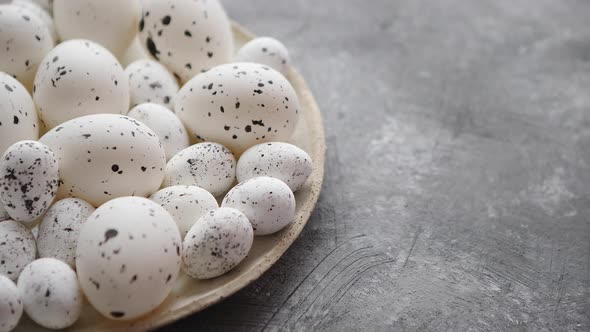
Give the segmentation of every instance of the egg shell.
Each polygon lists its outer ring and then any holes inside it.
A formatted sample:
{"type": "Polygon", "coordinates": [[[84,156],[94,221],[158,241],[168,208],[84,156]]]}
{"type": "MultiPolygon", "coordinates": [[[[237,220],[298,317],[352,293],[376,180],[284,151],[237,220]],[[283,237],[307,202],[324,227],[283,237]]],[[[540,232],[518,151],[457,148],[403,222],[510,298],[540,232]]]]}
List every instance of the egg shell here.
{"type": "Polygon", "coordinates": [[[233,54],[233,38],[229,20],[219,0],[198,1],[188,0],[162,1],[158,0],[143,0],[143,13],[139,26],[139,34],[141,43],[151,56],[170,69],[179,80],[184,83],[203,71],[220,64],[230,62],[233,54]]]}
{"type": "Polygon", "coordinates": [[[270,141],[286,141],[291,137],[299,117],[300,106],[297,95],[289,82],[278,72],[266,66],[252,63],[235,63],[215,67],[204,73],[197,76],[183,86],[177,96],[175,111],[191,135],[198,139],[221,143],[238,155],[253,145],[270,141]]]}
{"type": "Polygon", "coordinates": [[[127,75],[115,57],[106,49],[100,45],[87,40],[72,40],[61,43],[57,46],[44,58],[35,78],[35,86],[33,90],[33,99],[38,108],[39,114],[45,125],[49,129],[69,120],[86,115],[104,113],[127,114],[129,106],[129,87],[127,75]]]}
{"type": "Polygon", "coordinates": [[[78,244],[76,263],[79,278],[82,288],[90,303],[105,317],[118,320],[130,320],[148,313],[160,305],[170,292],[176,280],[181,264],[181,239],[177,226],[168,212],[162,207],[148,199],[136,197],[122,197],[108,202],[97,209],[82,228],[78,244]]]}
{"type": "Polygon", "coordinates": [[[25,1],[34,3],[38,5],[44,9],[48,14],[53,15],[53,0],[25,0],[25,1]]]}
{"type": "Polygon", "coordinates": [[[128,75],[130,87],[130,99],[132,107],[139,104],[153,102],[167,107],[173,110],[174,104],[174,99],[179,89],[177,81],[167,69],[162,65],[155,61],[147,59],[141,59],[133,62],[126,67],[125,72],[128,75]]]}
{"type": "Polygon", "coordinates": [[[214,196],[219,196],[226,192],[231,186],[235,179],[236,159],[229,149],[218,143],[206,142],[193,145],[179,152],[167,163],[163,185],[164,187],[168,187],[178,185],[190,185],[200,187],[208,191],[214,196]]]}
{"type": "Polygon", "coordinates": [[[28,0],[12,0],[12,4],[29,10],[37,15],[43,22],[48,29],[52,37],[53,42],[57,43],[59,39],[55,26],[54,20],[47,10],[42,7],[41,5],[36,2],[28,0]]]}
{"type": "Polygon", "coordinates": [[[153,194],[150,199],[167,210],[173,218],[179,229],[182,238],[188,231],[197,220],[208,211],[216,209],[219,207],[215,197],[206,190],[196,186],[173,186],[163,189],[153,194]]]}
{"type": "Polygon", "coordinates": [[[293,193],[290,189],[283,181],[269,177],[256,177],[240,183],[230,190],[223,200],[221,207],[229,207],[237,209],[246,215],[253,227],[255,235],[266,235],[274,233],[282,229],[294,220],[296,203],[293,193]]]}
{"type": "Polygon", "coordinates": [[[4,73],[0,72],[0,154],[3,154],[9,146],[19,141],[26,140],[37,140],[39,137],[39,126],[37,114],[35,106],[31,97],[24,86],[14,78],[4,73]]]}
{"type": "Polygon", "coordinates": [[[107,114],[95,114],[71,120],[53,129],[43,136],[40,141],[54,149],[60,165],[60,178],[62,182],[58,196],[81,198],[96,207],[113,198],[124,196],[148,196],[158,190],[162,182],[166,161],[165,151],[156,134],[144,124],[126,116],[107,114]]]}
{"type": "Polygon", "coordinates": [[[0,5],[0,49],[2,49],[2,54],[0,57],[0,71],[6,72],[17,79],[28,89],[32,89],[35,73],[44,56],[51,50],[54,44],[49,30],[41,19],[33,12],[29,9],[13,5],[0,5]]]}
{"type": "Polygon", "coordinates": [[[92,40],[102,45],[118,56],[123,55],[138,32],[138,24],[141,13],[141,5],[139,0],[78,0],[74,1],[68,0],[55,0],[53,6],[53,13],[57,29],[62,40],[79,39],[79,38],[92,40]]]}
{"type": "Polygon", "coordinates": [[[303,150],[291,144],[279,142],[272,142],[255,145],[243,153],[238,161],[236,173],[238,182],[242,182],[249,179],[260,176],[266,176],[276,178],[286,183],[293,192],[299,190],[306,182],[312,171],[312,162],[310,156],[303,150]]]}
{"type": "Polygon", "coordinates": [[[244,214],[236,209],[224,207],[206,213],[191,228],[187,234],[183,243],[182,255],[184,264],[183,269],[189,276],[199,279],[210,279],[225,274],[239,264],[247,255],[251,248],[253,241],[253,231],[252,226],[244,214]]]}
{"type": "Polygon", "coordinates": [[[94,207],[84,200],[72,198],[68,198],[55,202],[47,212],[38,227],[37,246],[39,257],[49,257],[58,259],[73,267],[75,266],[76,247],[81,228],[88,218],[94,211],[94,207]]]}
{"type": "Polygon", "coordinates": [[[36,253],[36,246],[34,237],[28,229],[21,223],[13,220],[0,221],[0,243],[3,243],[0,252],[0,275],[4,275],[14,281],[17,280],[22,270],[31,262],[35,259],[36,253]]]}
{"type": "Polygon", "coordinates": [[[0,161],[0,189],[0,200],[13,220],[25,222],[32,222],[47,211],[56,196],[59,184],[58,171],[58,165],[55,154],[49,147],[36,141],[21,141],[14,144],[7,149],[0,161]]]}
{"type": "Polygon", "coordinates": [[[0,203],[0,221],[3,221],[9,219],[10,217],[3,206],[1,202],[0,203]]]}
{"type": "Polygon", "coordinates": [[[235,59],[238,62],[250,62],[262,64],[270,67],[276,70],[285,76],[287,76],[290,62],[287,48],[279,40],[269,37],[259,37],[250,41],[241,47],[237,53],[235,59]]]}
{"type": "Polygon", "coordinates": [[[17,326],[23,311],[23,305],[18,288],[13,281],[2,275],[0,275],[0,332],[8,332],[13,330],[17,326]]]}
{"type": "Polygon", "coordinates": [[[142,122],[155,132],[164,148],[167,160],[171,158],[180,151],[189,146],[189,137],[182,123],[174,113],[167,108],[161,105],[153,103],[146,103],[135,106],[128,114],[128,116],[142,122]]]}
{"type": "Polygon", "coordinates": [[[78,319],[82,311],[83,297],[76,274],[69,265],[59,260],[51,258],[41,258],[30,263],[22,272],[17,284],[19,290],[21,294],[25,312],[34,321],[41,326],[52,329],[62,329],[73,325],[78,319]]]}

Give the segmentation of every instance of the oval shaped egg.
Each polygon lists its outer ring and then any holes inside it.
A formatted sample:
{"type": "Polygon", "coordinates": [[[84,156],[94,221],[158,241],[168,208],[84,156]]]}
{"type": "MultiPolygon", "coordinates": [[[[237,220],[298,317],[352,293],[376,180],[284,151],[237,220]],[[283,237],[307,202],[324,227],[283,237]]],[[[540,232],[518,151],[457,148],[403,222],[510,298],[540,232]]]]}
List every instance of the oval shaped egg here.
{"type": "Polygon", "coordinates": [[[12,0],[12,4],[29,10],[37,15],[43,22],[48,29],[52,37],[53,42],[57,43],[59,39],[52,16],[48,12],[48,11],[39,4],[33,1],[27,0],[12,0]]]}
{"type": "Polygon", "coordinates": [[[204,189],[196,186],[172,186],[163,189],[153,194],[150,199],[167,210],[173,218],[179,229],[182,239],[195,222],[203,215],[207,212],[218,208],[218,204],[213,195],[204,189]]]}
{"type": "Polygon", "coordinates": [[[186,127],[190,134],[199,139],[221,143],[237,154],[256,144],[271,141],[284,141],[289,139],[292,135],[298,120],[300,107],[296,93],[290,83],[278,72],[266,66],[252,63],[235,63],[215,67],[204,73],[197,76],[183,86],[177,96],[175,111],[186,127]]]}
{"type": "Polygon", "coordinates": [[[136,106],[128,112],[128,116],[142,122],[155,132],[163,146],[166,154],[166,158],[169,159],[182,150],[189,146],[189,138],[182,123],[174,113],[165,107],[161,105],[153,103],[145,103],[136,106]]]}
{"type": "Polygon", "coordinates": [[[17,326],[23,311],[23,305],[18,288],[13,281],[0,274],[0,331],[5,332],[12,331],[17,326]]]}
{"type": "Polygon", "coordinates": [[[224,207],[206,213],[191,228],[187,234],[183,243],[182,255],[184,264],[184,270],[189,276],[199,279],[210,279],[225,274],[241,262],[247,255],[253,243],[253,231],[252,226],[244,214],[236,209],[224,207]]]}
{"type": "Polygon", "coordinates": [[[22,140],[37,140],[39,137],[39,127],[36,109],[31,97],[22,84],[12,77],[4,73],[0,72],[0,154],[3,154],[10,145],[22,140]]]}
{"type": "Polygon", "coordinates": [[[75,258],[77,242],[82,225],[86,222],[88,218],[95,209],[87,202],[81,199],[67,198],[54,203],[46,213],[38,227],[37,242],[37,248],[39,253],[39,257],[48,257],[58,259],[73,267],[75,266],[75,258]]]}
{"type": "Polygon", "coordinates": [[[228,190],[234,182],[235,177],[236,161],[234,156],[229,149],[218,143],[205,142],[193,145],[179,152],[167,163],[163,185],[165,187],[180,185],[198,186],[208,191],[215,196],[219,196],[228,190]]]}
{"type": "Polygon", "coordinates": [[[250,62],[262,64],[270,67],[276,70],[285,76],[287,76],[289,67],[289,54],[287,48],[279,41],[270,37],[258,37],[248,42],[239,49],[235,58],[237,62],[250,62]]]}
{"type": "Polygon", "coordinates": [[[92,40],[100,44],[118,56],[123,55],[137,33],[137,28],[141,12],[141,5],[139,0],[78,0],[74,1],[66,0],[55,0],[53,6],[53,13],[57,29],[62,40],[78,39],[79,38],[92,40]]]}
{"type": "Polygon", "coordinates": [[[43,136],[40,141],[49,146],[55,151],[60,165],[60,178],[62,182],[58,197],[75,197],[85,200],[94,206],[98,206],[111,199],[123,196],[148,196],[158,190],[163,179],[166,162],[165,151],[156,134],[144,124],[125,116],[109,114],[95,114],[71,120],[53,129],[43,136]]]}
{"type": "Polygon", "coordinates": [[[20,141],[9,147],[0,161],[0,188],[4,188],[0,193],[0,200],[13,220],[25,222],[32,222],[47,211],[57,194],[59,183],[57,159],[52,150],[47,146],[36,141],[20,141]]]}
{"type": "Polygon", "coordinates": [[[20,276],[17,285],[22,297],[25,311],[30,318],[38,324],[44,327],[52,329],[62,329],[73,325],[78,319],[82,310],[83,298],[76,274],[69,265],[59,260],[51,258],[42,258],[34,261],[25,267],[20,276]]]}
{"type": "Polygon", "coordinates": [[[179,88],[177,81],[167,69],[158,62],[147,59],[141,59],[133,62],[126,67],[125,72],[128,75],[130,87],[130,99],[132,107],[144,103],[156,103],[167,107],[173,110],[174,104],[174,100],[179,88]]]}
{"type": "Polygon", "coordinates": [[[170,2],[157,0],[144,0],[143,5],[143,14],[139,26],[139,35],[142,44],[153,57],[171,70],[178,79],[183,83],[189,80],[194,76],[216,65],[229,62],[233,54],[233,38],[229,20],[222,6],[218,0],[201,1],[185,0],[176,0],[172,6],[170,2]]]}
{"type": "Polygon", "coordinates": [[[0,262],[4,262],[0,266],[0,275],[5,275],[12,280],[16,281],[24,267],[34,260],[36,255],[36,247],[35,240],[30,231],[21,223],[12,220],[0,221],[0,242],[4,243],[0,252],[0,262]]]}
{"type": "Polygon", "coordinates": [[[78,243],[76,263],[79,279],[83,290],[90,303],[104,316],[111,319],[128,320],[144,315],[159,306],[171,291],[178,274],[181,262],[180,252],[181,240],[178,229],[172,218],[165,209],[148,199],[136,197],[124,197],[109,201],[94,212],[82,229],[78,243]]]}
{"type": "Polygon", "coordinates": [[[14,77],[30,90],[33,86],[33,82],[36,71],[43,58],[52,48],[54,44],[49,30],[40,18],[33,12],[28,9],[13,5],[0,5],[0,49],[2,49],[2,54],[0,57],[0,70],[9,74],[14,77]]]}
{"type": "Polygon", "coordinates": [[[240,182],[259,176],[266,176],[276,178],[286,183],[293,192],[299,190],[306,182],[312,171],[312,162],[310,157],[305,151],[289,143],[275,142],[255,145],[243,153],[237,163],[237,180],[240,182]]]}
{"type": "Polygon", "coordinates": [[[234,208],[244,213],[253,226],[255,235],[266,235],[274,233],[282,229],[294,220],[296,203],[293,193],[285,183],[278,179],[267,177],[257,177],[240,183],[227,193],[223,201],[221,206],[234,208]]]}
{"type": "Polygon", "coordinates": [[[52,128],[71,119],[92,114],[104,113],[127,114],[129,105],[129,88],[128,79],[116,58],[105,48],[93,42],[86,40],[70,40],[60,44],[48,53],[38,71],[35,78],[35,86],[33,92],[33,99],[38,108],[40,116],[48,129],[52,128]]]}

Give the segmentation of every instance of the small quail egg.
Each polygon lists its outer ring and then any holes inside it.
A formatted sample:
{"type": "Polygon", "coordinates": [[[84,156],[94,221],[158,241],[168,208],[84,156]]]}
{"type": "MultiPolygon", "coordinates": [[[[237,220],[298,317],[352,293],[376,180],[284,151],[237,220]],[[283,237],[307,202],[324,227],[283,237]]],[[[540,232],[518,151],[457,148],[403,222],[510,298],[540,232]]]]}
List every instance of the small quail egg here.
{"type": "Polygon", "coordinates": [[[179,88],[177,81],[167,69],[162,65],[155,61],[147,59],[141,59],[133,62],[126,67],[125,72],[128,75],[130,87],[130,99],[132,107],[142,103],[147,103],[151,102],[163,105],[171,109],[174,107],[174,100],[179,88]]]}
{"type": "Polygon", "coordinates": [[[23,305],[18,288],[13,281],[2,275],[0,275],[0,332],[8,332],[13,330],[17,326],[23,311],[23,305]]]}
{"type": "Polygon", "coordinates": [[[270,37],[259,37],[250,41],[241,47],[236,56],[236,62],[251,62],[266,65],[276,70],[285,76],[288,74],[289,62],[289,54],[287,48],[279,41],[270,37]]]}
{"type": "Polygon", "coordinates": [[[4,275],[14,281],[16,281],[24,267],[34,260],[36,255],[36,246],[34,237],[28,229],[21,223],[12,220],[0,221],[0,249],[0,275],[4,275]]]}

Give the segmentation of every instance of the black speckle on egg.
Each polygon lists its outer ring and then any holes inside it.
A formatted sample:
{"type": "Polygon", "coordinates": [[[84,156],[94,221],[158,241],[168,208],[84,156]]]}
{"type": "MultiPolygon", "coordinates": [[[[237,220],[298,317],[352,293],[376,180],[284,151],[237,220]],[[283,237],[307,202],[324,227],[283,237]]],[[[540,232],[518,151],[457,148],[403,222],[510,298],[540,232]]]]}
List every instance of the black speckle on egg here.
{"type": "Polygon", "coordinates": [[[167,25],[169,25],[171,21],[171,17],[168,15],[167,15],[163,17],[162,20],[162,24],[167,25]]]}

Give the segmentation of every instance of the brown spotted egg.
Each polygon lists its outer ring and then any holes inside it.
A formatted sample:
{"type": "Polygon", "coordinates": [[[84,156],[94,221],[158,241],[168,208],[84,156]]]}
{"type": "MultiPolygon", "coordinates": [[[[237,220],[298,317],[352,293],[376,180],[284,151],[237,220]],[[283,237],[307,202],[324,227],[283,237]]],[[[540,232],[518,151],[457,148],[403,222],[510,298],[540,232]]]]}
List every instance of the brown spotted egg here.
{"type": "Polygon", "coordinates": [[[24,267],[36,258],[36,247],[35,240],[29,229],[22,224],[12,220],[0,221],[0,243],[4,243],[0,247],[0,275],[4,275],[14,281],[16,281],[24,267]]]}
{"type": "Polygon", "coordinates": [[[37,246],[39,257],[49,257],[58,259],[73,267],[75,266],[75,253],[79,234],[82,226],[94,210],[94,207],[84,200],[73,198],[68,198],[55,202],[47,212],[38,226],[37,242],[37,246]]]}
{"type": "Polygon", "coordinates": [[[60,184],[59,197],[75,197],[85,200],[94,206],[98,206],[111,199],[123,196],[149,196],[160,188],[164,174],[166,159],[165,151],[156,134],[144,124],[134,119],[122,115],[104,114],[95,114],[71,120],[56,127],[44,135],[40,140],[52,148],[57,156],[60,167],[60,184]]]}
{"type": "Polygon", "coordinates": [[[170,69],[181,82],[186,82],[196,75],[210,68],[220,64],[229,62],[233,54],[233,38],[229,20],[219,0],[198,1],[190,0],[143,0],[143,13],[139,26],[139,34],[141,43],[154,58],[170,69]]]}
{"type": "Polygon", "coordinates": [[[173,110],[174,104],[174,99],[179,89],[177,81],[167,69],[162,65],[155,61],[147,59],[141,59],[133,62],[126,67],[125,72],[129,76],[131,106],[133,107],[143,103],[156,103],[167,107],[173,110]]]}
{"type": "Polygon", "coordinates": [[[253,243],[253,233],[252,226],[245,215],[236,209],[223,207],[208,212],[201,217],[191,228],[184,239],[182,253],[184,270],[189,276],[199,279],[210,279],[225,274],[241,262],[247,255],[253,243]]]}
{"type": "Polygon", "coordinates": [[[253,63],[235,63],[215,67],[204,73],[197,76],[183,86],[178,94],[175,106],[176,113],[184,123],[189,133],[198,139],[221,143],[237,154],[256,144],[271,141],[284,141],[289,139],[292,135],[299,117],[300,104],[294,89],[284,76],[267,66],[253,63]]]}
{"type": "Polygon", "coordinates": [[[177,226],[168,212],[159,205],[145,198],[133,197],[122,197],[108,202],[97,209],[83,227],[78,242],[76,264],[79,278],[82,288],[89,301],[101,314],[110,319],[129,320],[143,315],[158,307],[170,292],[176,280],[181,263],[181,239],[177,226]]]}
{"type": "Polygon", "coordinates": [[[35,85],[33,91],[33,99],[38,108],[40,117],[49,129],[69,120],[86,115],[104,113],[127,114],[129,106],[129,86],[127,76],[116,58],[106,49],[100,45],[88,40],[71,40],[61,43],[49,52],[43,60],[35,77],[35,85]]]}
{"type": "Polygon", "coordinates": [[[0,72],[0,154],[3,154],[8,147],[16,142],[23,140],[37,140],[39,137],[39,127],[36,109],[31,97],[23,85],[15,79],[7,74],[0,72]]]}
{"type": "Polygon", "coordinates": [[[30,318],[38,324],[49,329],[62,329],[73,325],[78,319],[82,311],[83,297],[76,274],[69,265],[59,260],[51,258],[41,258],[30,263],[22,272],[18,280],[17,285],[21,295],[25,311],[30,318]]]}
{"type": "Polygon", "coordinates": [[[13,5],[0,5],[0,49],[3,51],[0,54],[0,70],[13,76],[21,82],[28,89],[32,89],[35,73],[43,58],[52,48],[54,44],[49,30],[38,15],[29,9],[13,5]]]}
{"type": "Polygon", "coordinates": [[[13,281],[2,275],[0,275],[0,332],[8,332],[13,330],[18,324],[23,312],[23,305],[19,291],[13,281]]]}
{"type": "Polygon", "coordinates": [[[253,226],[255,235],[265,235],[274,233],[282,229],[294,220],[296,203],[293,193],[290,189],[283,181],[269,177],[256,177],[240,183],[227,193],[223,201],[221,206],[234,208],[244,213],[253,226]]]}
{"type": "Polygon", "coordinates": [[[58,163],[55,155],[49,147],[36,141],[20,141],[8,148],[0,161],[0,200],[13,220],[25,222],[33,222],[47,211],[56,196],[59,184],[58,171],[58,163]]]}
{"type": "Polygon", "coordinates": [[[289,54],[287,48],[279,41],[270,37],[258,37],[248,42],[240,48],[235,58],[236,62],[252,62],[266,65],[278,71],[286,77],[288,73],[289,63],[289,54]]]}
{"type": "Polygon", "coordinates": [[[183,125],[176,115],[167,108],[161,105],[153,103],[143,103],[132,108],[127,116],[135,119],[143,123],[155,132],[163,146],[166,154],[166,158],[169,159],[182,150],[189,146],[189,137],[183,125]]]}

